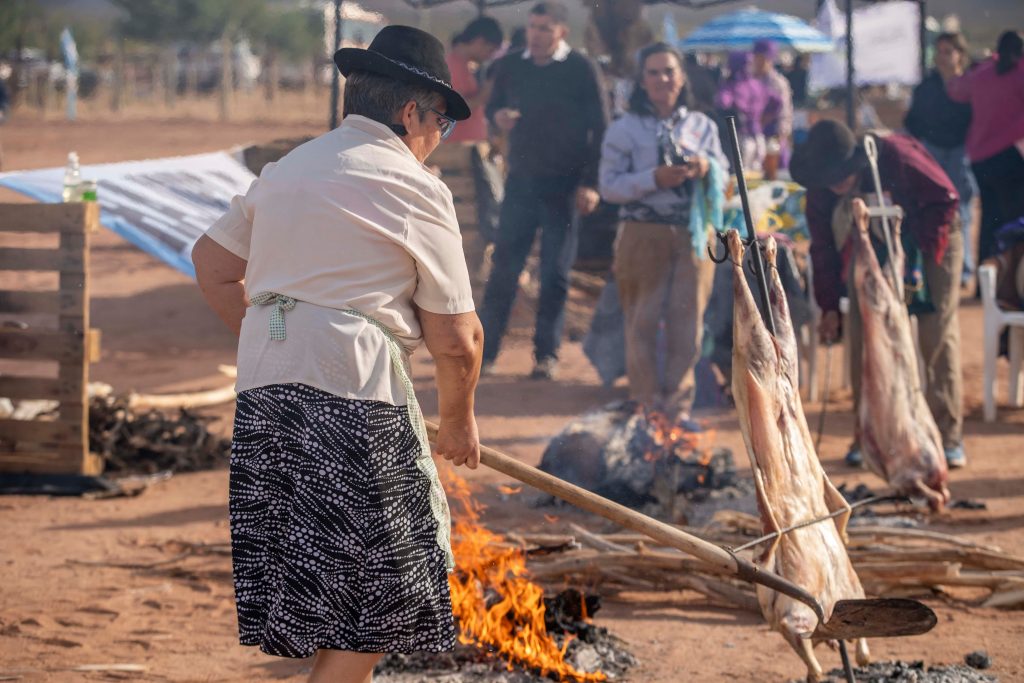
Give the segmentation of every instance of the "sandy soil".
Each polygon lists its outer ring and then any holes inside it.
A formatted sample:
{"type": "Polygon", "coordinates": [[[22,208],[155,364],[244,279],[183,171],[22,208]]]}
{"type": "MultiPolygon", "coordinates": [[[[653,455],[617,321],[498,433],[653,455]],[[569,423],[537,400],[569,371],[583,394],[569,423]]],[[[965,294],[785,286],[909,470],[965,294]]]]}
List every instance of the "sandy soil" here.
{"type": "MultiPolygon", "coordinates": [[[[226,471],[178,475],[137,498],[100,501],[11,497],[0,499],[0,679],[67,681],[125,677],[137,680],[212,681],[301,680],[310,662],[277,660],[236,644],[229,560],[222,556],[200,557],[143,569],[109,566],[146,564],[172,559],[182,548],[175,542],[216,543],[228,541],[226,471]],[[70,671],[78,665],[115,662],[145,665],[147,674],[90,674],[70,671]]],[[[103,331],[103,356],[91,376],[124,391],[168,392],[223,387],[217,364],[234,362],[234,340],[206,308],[192,281],[104,231],[94,239],[92,323],[103,331]]],[[[803,676],[803,665],[782,640],[753,615],[710,607],[695,593],[630,594],[606,604],[595,620],[625,640],[642,662],[628,680],[650,683],[727,680],[781,681],[803,676]]],[[[986,501],[987,511],[956,511],[931,520],[934,528],[1024,554],[1024,411],[1001,407],[999,423],[981,423],[981,309],[972,301],[961,308],[967,410],[966,445],[971,467],[952,474],[953,496],[986,501]]],[[[229,125],[200,120],[122,120],[110,122],[41,123],[19,115],[0,129],[5,170],[61,165],[69,148],[78,150],[85,164],[215,150],[237,144],[321,131],[318,114],[303,122],[257,122],[229,125]]],[[[478,394],[479,425],[485,442],[535,465],[548,439],[576,415],[626,394],[623,386],[603,389],[577,343],[566,343],[560,380],[550,384],[522,379],[531,366],[527,309],[516,310],[517,325],[499,361],[497,375],[483,381],[478,394]]],[[[994,657],[994,673],[1004,681],[1024,680],[1024,612],[982,609],[970,601],[939,597],[926,601],[939,613],[940,625],[924,637],[872,642],[874,656],[942,663],[959,661],[965,653],[983,647],[994,657]]],[[[558,531],[572,518],[604,531],[602,522],[560,510],[553,521],[515,497],[501,496],[495,487],[508,481],[491,471],[464,473],[489,507],[483,520],[494,529],[558,531]]],[[[869,475],[844,468],[840,460],[852,429],[848,394],[834,390],[821,457],[836,482],[881,484],[869,475]]],[[[717,428],[717,439],[745,462],[742,440],[733,414],[705,415],[717,428]]],[[[429,360],[423,352],[414,359],[415,380],[428,417],[436,412],[429,360]]],[[[210,410],[221,418],[217,428],[226,433],[230,428],[231,407],[210,410]]],[[[838,666],[838,655],[819,647],[819,657],[826,669],[838,666]]],[[[821,405],[807,404],[808,419],[814,426],[821,405]]],[[[1005,398],[1005,366],[1001,364],[1001,397],[1005,398]]],[[[0,201],[25,201],[7,193],[0,201]]]]}

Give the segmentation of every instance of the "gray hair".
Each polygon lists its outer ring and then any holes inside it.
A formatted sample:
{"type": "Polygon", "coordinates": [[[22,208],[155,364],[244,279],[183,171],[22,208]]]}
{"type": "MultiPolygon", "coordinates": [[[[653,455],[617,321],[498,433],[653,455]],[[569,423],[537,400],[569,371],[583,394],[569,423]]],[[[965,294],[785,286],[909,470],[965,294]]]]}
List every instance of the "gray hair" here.
{"type": "Polygon", "coordinates": [[[404,105],[411,100],[416,102],[422,120],[425,110],[438,107],[442,98],[439,93],[425,87],[406,83],[383,76],[363,71],[355,71],[346,78],[344,96],[343,117],[352,114],[362,116],[386,125],[390,125],[404,105]]]}

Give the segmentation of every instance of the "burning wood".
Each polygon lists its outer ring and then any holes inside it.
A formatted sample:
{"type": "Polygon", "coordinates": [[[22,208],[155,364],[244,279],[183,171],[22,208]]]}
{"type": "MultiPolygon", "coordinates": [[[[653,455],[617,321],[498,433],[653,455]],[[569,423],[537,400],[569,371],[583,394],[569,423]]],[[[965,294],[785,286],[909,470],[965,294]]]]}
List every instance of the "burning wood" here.
{"type": "Polygon", "coordinates": [[[734,486],[736,479],[732,453],[727,449],[713,448],[714,432],[700,430],[699,426],[675,424],[662,413],[648,410],[638,402],[625,401],[612,403],[584,415],[570,423],[548,444],[539,469],[615,501],[639,509],[650,507],[648,511],[673,521],[683,521],[687,516],[690,498],[734,486]]]}
{"type": "MultiPolygon", "coordinates": [[[[467,484],[463,480],[452,477],[446,487],[452,500],[459,504],[462,512],[455,517],[452,549],[455,556],[457,569],[449,578],[453,610],[460,629],[459,642],[465,645],[472,644],[497,654],[507,661],[510,670],[514,663],[539,672],[542,676],[555,675],[560,680],[588,682],[606,680],[604,673],[579,671],[566,662],[566,653],[575,636],[567,635],[560,647],[548,633],[543,588],[530,579],[526,566],[526,556],[522,549],[503,547],[503,537],[490,531],[479,524],[480,505],[472,500],[467,484]]],[[[586,604],[581,602],[579,609],[582,622],[588,618],[586,604]]]]}

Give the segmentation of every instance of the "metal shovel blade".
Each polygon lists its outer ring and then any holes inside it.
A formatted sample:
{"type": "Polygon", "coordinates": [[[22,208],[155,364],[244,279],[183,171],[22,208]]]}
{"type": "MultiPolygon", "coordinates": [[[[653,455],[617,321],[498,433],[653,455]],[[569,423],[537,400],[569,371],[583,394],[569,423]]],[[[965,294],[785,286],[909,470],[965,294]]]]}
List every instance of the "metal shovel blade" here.
{"type": "Polygon", "coordinates": [[[850,640],[863,637],[870,638],[910,636],[923,634],[931,630],[937,623],[937,617],[929,607],[915,600],[896,598],[839,600],[835,604],[831,616],[827,622],[820,623],[810,637],[817,639],[831,639],[850,640]]]}

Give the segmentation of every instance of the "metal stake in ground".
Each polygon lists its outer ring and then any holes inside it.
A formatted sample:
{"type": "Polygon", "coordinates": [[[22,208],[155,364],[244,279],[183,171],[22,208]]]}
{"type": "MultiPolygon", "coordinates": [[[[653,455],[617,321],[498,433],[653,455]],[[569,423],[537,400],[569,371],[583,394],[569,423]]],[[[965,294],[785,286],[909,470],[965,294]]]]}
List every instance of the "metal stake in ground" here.
{"type": "Polygon", "coordinates": [[[761,312],[766,326],[772,337],[776,336],[776,330],[770,306],[767,283],[763,261],[760,249],[757,244],[757,238],[754,230],[743,169],[742,158],[736,126],[736,116],[727,117],[730,143],[733,159],[733,168],[737,181],[737,187],[741,200],[745,223],[747,230],[747,240],[752,256],[761,306],[761,312]]]}

